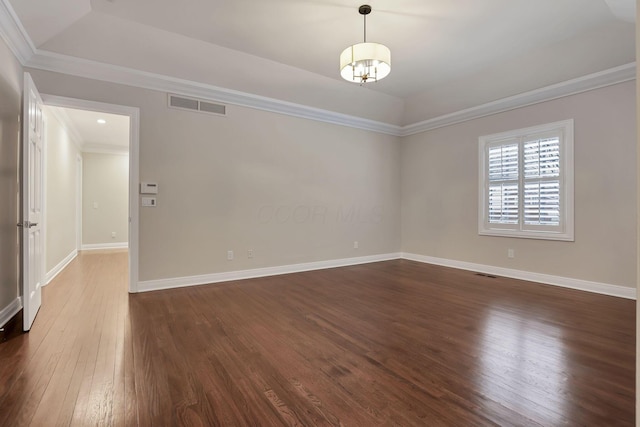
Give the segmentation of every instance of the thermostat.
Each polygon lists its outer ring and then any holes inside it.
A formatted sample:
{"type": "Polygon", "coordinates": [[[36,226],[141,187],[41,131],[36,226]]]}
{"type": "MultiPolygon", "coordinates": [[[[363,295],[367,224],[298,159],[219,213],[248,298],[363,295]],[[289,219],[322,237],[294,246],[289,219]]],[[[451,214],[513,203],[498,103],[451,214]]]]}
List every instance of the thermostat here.
{"type": "Polygon", "coordinates": [[[140,193],[143,194],[157,194],[158,192],[158,184],[154,182],[141,182],[140,187],[140,193]]]}

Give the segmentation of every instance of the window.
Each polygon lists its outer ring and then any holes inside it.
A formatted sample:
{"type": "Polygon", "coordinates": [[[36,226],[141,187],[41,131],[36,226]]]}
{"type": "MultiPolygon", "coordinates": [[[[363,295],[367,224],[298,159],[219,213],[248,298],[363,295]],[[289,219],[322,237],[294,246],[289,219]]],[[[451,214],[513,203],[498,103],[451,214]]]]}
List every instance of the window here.
{"type": "Polygon", "coordinates": [[[479,173],[479,234],[488,235],[574,241],[573,216],[573,119],[560,122],[486,136],[479,137],[479,173]]]}

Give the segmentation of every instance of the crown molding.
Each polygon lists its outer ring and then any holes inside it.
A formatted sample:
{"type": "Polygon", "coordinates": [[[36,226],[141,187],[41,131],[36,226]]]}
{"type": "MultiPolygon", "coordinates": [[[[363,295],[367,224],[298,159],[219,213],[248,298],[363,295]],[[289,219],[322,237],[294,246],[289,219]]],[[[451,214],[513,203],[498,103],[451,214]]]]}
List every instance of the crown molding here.
{"type": "Polygon", "coordinates": [[[0,0],[0,35],[22,65],[29,61],[33,56],[36,50],[34,45],[12,7],[8,0],[0,0]]]}
{"type": "Polygon", "coordinates": [[[406,126],[399,126],[316,108],[182,79],[122,67],[45,51],[38,51],[26,65],[34,68],[160,91],[236,105],[349,127],[397,136],[407,136],[543,102],[636,79],[636,63],[631,63],[488,103],[406,126]]]}
{"type": "Polygon", "coordinates": [[[636,79],[636,63],[634,62],[606,70],[527,92],[456,112],[402,127],[400,136],[407,136],[439,128],[456,124],[490,115],[507,111],[568,96],[636,79]]]}
{"type": "Polygon", "coordinates": [[[290,102],[219,87],[203,83],[162,75],[70,56],[52,52],[38,50],[34,56],[24,65],[28,67],[38,69],[105,81],[109,82],[171,93],[262,110],[318,121],[365,130],[397,136],[401,133],[401,127],[381,122],[307,106],[290,102]]]}
{"type": "Polygon", "coordinates": [[[122,67],[45,51],[38,51],[26,65],[34,68],[160,91],[236,105],[349,127],[397,136],[407,136],[543,102],[636,79],[636,62],[627,64],[488,103],[406,126],[399,126],[261,96],[182,79],[122,67]]]}
{"type": "Polygon", "coordinates": [[[8,0],[0,0],[0,34],[22,65],[27,67],[170,93],[252,108],[317,121],[401,137],[412,135],[519,108],[636,79],[636,63],[631,63],[538,89],[405,126],[400,126],[266,97],[193,81],[167,76],[36,49],[12,8],[8,0]]]}

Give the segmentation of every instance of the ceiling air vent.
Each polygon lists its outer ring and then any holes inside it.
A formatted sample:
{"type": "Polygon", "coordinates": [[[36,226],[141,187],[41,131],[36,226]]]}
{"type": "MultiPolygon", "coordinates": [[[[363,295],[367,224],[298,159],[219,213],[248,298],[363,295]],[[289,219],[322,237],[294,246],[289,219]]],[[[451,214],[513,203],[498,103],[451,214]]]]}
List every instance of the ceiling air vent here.
{"type": "Polygon", "coordinates": [[[223,116],[226,116],[226,106],[222,104],[217,104],[212,102],[169,94],[169,107],[178,109],[196,111],[223,116]]]}

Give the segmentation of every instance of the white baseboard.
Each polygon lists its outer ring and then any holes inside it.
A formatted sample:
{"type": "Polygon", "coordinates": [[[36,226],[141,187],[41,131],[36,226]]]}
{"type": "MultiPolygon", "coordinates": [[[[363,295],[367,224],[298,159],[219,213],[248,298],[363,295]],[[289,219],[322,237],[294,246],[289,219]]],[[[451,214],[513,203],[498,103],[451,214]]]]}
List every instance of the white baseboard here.
{"type": "Polygon", "coordinates": [[[46,274],[45,281],[45,285],[49,284],[68,264],[76,258],[78,251],[74,249],[74,250],[59,263],[50,271],[46,274]]]}
{"type": "Polygon", "coordinates": [[[81,250],[94,250],[117,249],[124,249],[129,247],[128,242],[116,242],[112,243],[90,244],[84,244],[81,246],[81,250]]]}
{"type": "Polygon", "coordinates": [[[500,276],[546,284],[606,295],[630,299],[636,299],[636,288],[615,285],[559,276],[550,275],[519,270],[472,263],[461,261],[439,258],[409,253],[402,253],[401,257],[408,260],[479,272],[500,276]]]}
{"type": "Polygon", "coordinates": [[[0,311],[0,328],[2,327],[22,309],[22,300],[20,296],[11,303],[6,307],[0,311]]]}
{"type": "Polygon", "coordinates": [[[396,259],[400,258],[400,253],[392,253],[388,254],[384,254],[343,259],[322,261],[288,265],[227,272],[185,277],[143,281],[138,282],[138,291],[143,292],[199,285],[254,278],[309,271],[369,263],[396,259]]]}
{"type": "Polygon", "coordinates": [[[138,292],[144,292],[216,283],[300,272],[332,268],[390,260],[401,258],[409,260],[512,278],[584,291],[629,299],[636,299],[636,289],[634,288],[571,278],[486,265],[408,253],[391,253],[377,255],[288,265],[192,276],[142,281],[138,282],[138,292]]]}

